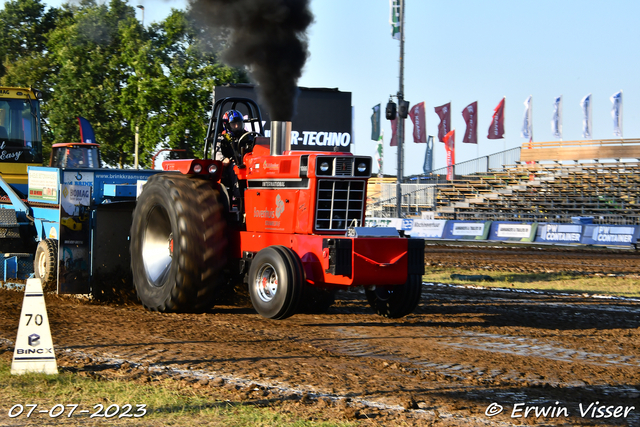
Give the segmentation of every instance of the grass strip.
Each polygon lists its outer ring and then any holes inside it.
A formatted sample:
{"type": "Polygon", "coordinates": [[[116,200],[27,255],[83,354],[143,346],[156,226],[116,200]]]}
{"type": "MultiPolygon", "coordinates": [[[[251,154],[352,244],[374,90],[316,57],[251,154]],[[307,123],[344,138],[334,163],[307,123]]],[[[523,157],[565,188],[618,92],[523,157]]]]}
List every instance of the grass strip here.
{"type": "Polygon", "coordinates": [[[487,272],[487,270],[467,270],[463,272],[458,268],[429,268],[427,274],[422,277],[425,282],[483,286],[546,291],[628,297],[640,298],[640,280],[637,276],[617,275],[586,275],[566,273],[526,273],[504,272],[487,272]],[[474,276],[488,276],[493,280],[464,280],[465,278],[472,279],[474,276]],[[454,275],[461,275],[461,278],[454,275]]]}
{"type": "MultiPolygon", "coordinates": [[[[178,380],[166,379],[150,383],[117,379],[93,378],[62,370],[58,375],[35,374],[10,375],[10,363],[4,356],[0,361],[0,425],[83,425],[115,425],[200,427],[205,426],[245,426],[328,427],[332,426],[347,427],[353,425],[349,423],[308,420],[304,407],[296,411],[278,401],[271,406],[262,407],[250,402],[235,402],[212,396],[211,391],[186,386],[178,380]],[[95,405],[102,405],[102,415],[110,407],[111,417],[90,418],[92,414],[101,408],[95,405]],[[121,417],[127,404],[132,405],[129,417],[121,417]],[[22,405],[25,412],[15,417],[9,417],[10,411],[14,416],[20,409],[13,405],[22,405]],[[137,404],[145,404],[146,414],[141,417],[133,416],[142,413],[137,404]],[[26,414],[31,409],[29,405],[38,404],[28,419],[26,414]],[[73,408],[67,405],[78,405],[71,418],[67,417],[73,408]],[[79,412],[88,409],[88,414],[79,412]],[[40,409],[50,412],[39,413],[40,409]],[[57,417],[50,416],[59,413],[57,417]]],[[[215,393],[223,393],[227,390],[218,389],[215,393]]]]}

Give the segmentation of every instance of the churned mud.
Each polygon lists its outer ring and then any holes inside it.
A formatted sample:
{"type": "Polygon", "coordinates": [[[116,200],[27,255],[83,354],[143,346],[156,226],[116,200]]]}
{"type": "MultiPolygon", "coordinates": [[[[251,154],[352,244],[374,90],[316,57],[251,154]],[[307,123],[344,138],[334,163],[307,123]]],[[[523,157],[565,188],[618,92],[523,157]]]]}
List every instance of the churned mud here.
{"type": "MultiPolygon", "coordinates": [[[[59,367],[73,371],[134,380],[173,376],[197,387],[223,388],[231,391],[232,401],[285,406],[305,419],[349,420],[362,425],[585,425],[640,425],[640,300],[587,298],[580,295],[527,293],[424,284],[421,303],[415,313],[402,319],[384,319],[372,313],[362,292],[339,292],[336,304],[323,315],[299,314],[281,322],[260,318],[250,306],[220,306],[200,315],[151,313],[134,303],[101,303],[49,294],[45,297],[59,367]]],[[[427,246],[426,265],[534,271],[569,271],[609,274],[628,274],[631,281],[640,270],[640,257],[633,251],[589,251],[427,246]]],[[[20,291],[0,290],[0,353],[10,358],[23,299],[20,291]]],[[[0,411],[6,412],[8,402],[0,402],[0,411]]]]}

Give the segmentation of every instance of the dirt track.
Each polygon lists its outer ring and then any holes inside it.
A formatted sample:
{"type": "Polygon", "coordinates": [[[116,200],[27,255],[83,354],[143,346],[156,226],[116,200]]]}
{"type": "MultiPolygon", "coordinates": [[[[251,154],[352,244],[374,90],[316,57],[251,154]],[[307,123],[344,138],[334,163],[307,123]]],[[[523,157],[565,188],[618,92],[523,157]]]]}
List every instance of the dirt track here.
{"type": "MultiPolygon", "coordinates": [[[[416,313],[400,320],[387,320],[372,314],[362,292],[340,293],[337,303],[326,315],[297,315],[285,321],[269,321],[261,318],[250,308],[220,306],[203,315],[170,315],[147,312],[137,305],[100,304],[52,295],[47,296],[47,307],[59,365],[106,375],[170,375],[193,378],[209,377],[208,387],[227,387],[238,401],[302,399],[300,413],[315,414],[320,418],[358,420],[364,425],[507,425],[514,424],[583,425],[601,424],[640,425],[640,301],[602,299],[456,288],[451,286],[424,284],[421,303],[416,313]],[[534,408],[524,418],[526,407],[534,406],[538,412],[547,410],[547,417],[536,418],[534,408]],[[488,417],[485,412],[499,407],[504,407],[499,415],[488,417]],[[148,364],[149,370],[136,370],[135,363],[148,364]],[[134,364],[120,366],[122,359],[134,364]]],[[[625,272],[633,281],[640,270],[640,256],[632,251],[605,252],[599,251],[578,252],[529,249],[456,248],[428,246],[426,260],[433,265],[460,265],[524,271],[571,271],[608,274],[625,272]]],[[[0,339],[14,341],[23,294],[2,290],[0,294],[0,339]]],[[[6,340],[0,351],[11,349],[6,340]]]]}

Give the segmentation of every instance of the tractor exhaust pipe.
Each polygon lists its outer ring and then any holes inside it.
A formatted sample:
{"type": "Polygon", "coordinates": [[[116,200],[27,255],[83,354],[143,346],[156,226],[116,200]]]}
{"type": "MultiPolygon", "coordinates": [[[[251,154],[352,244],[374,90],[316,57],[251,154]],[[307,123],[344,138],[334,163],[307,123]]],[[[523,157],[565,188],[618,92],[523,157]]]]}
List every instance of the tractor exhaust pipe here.
{"type": "Polygon", "coordinates": [[[270,154],[273,156],[280,156],[286,151],[291,151],[291,141],[292,121],[271,121],[271,133],[270,154]]]}

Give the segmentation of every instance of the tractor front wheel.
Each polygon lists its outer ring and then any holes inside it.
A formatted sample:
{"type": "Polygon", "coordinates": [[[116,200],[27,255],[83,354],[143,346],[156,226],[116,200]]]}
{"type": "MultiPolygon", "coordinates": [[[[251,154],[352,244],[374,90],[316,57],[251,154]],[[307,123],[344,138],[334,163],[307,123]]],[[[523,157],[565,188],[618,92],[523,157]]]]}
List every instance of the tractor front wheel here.
{"type": "Polygon", "coordinates": [[[281,246],[270,246],[259,251],[253,260],[249,272],[249,292],[252,303],[257,312],[263,317],[273,319],[283,319],[291,316],[296,312],[302,291],[304,278],[302,265],[297,255],[287,247],[281,246]]]}
{"type": "Polygon", "coordinates": [[[387,286],[378,286],[374,289],[365,291],[367,299],[370,305],[376,313],[384,317],[391,318],[401,318],[413,312],[417,306],[421,298],[422,280],[422,275],[409,275],[405,284],[401,285],[387,286]]]}
{"type": "Polygon", "coordinates": [[[47,239],[40,240],[38,244],[35,255],[34,264],[34,271],[35,277],[40,279],[42,283],[43,289],[49,290],[54,286],[57,280],[58,250],[58,241],[55,239],[47,239]]]}
{"type": "Polygon", "coordinates": [[[211,308],[222,281],[221,271],[226,261],[225,251],[227,243],[223,216],[218,194],[209,181],[171,173],[161,173],[150,177],[139,198],[133,216],[131,231],[131,265],[136,292],[143,305],[150,310],[164,312],[201,312],[211,308]]]}

